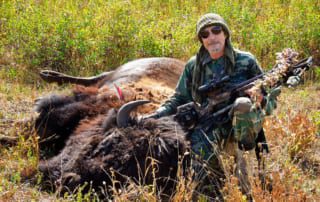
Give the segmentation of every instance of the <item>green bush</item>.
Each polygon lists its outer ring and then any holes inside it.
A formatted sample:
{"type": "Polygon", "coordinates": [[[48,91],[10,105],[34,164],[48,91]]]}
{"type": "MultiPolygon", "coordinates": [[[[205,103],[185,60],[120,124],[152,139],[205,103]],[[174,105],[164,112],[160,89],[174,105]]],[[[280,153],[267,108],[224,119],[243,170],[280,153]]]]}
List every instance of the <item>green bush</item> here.
{"type": "MultiPolygon", "coordinates": [[[[12,52],[12,58],[16,64],[26,66],[25,70],[36,72],[40,69],[48,68],[75,74],[90,75],[116,67],[130,60],[141,57],[162,56],[173,57],[186,60],[198,50],[199,44],[195,35],[195,25],[198,18],[206,12],[216,12],[222,15],[228,22],[232,31],[232,39],[235,46],[254,53],[264,68],[270,68],[275,62],[275,53],[287,47],[291,47],[301,52],[303,56],[312,54],[318,62],[320,58],[319,46],[320,42],[320,1],[284,0],[244,0],[232,1],[228,0],[220,1],[174,1],[170,0],[162,1],[145,0],[129,1],[103,1],[99,0],[89,1],[71,1],[63,0],[59,1],[51,0],[44,1],[32,0],[18,0],[14,1],[2,0],[0,4],[0,54],[3,55],[8,52],[12,52]]],[[[6,58],[0,55],[0,61],[6,58]]]]}

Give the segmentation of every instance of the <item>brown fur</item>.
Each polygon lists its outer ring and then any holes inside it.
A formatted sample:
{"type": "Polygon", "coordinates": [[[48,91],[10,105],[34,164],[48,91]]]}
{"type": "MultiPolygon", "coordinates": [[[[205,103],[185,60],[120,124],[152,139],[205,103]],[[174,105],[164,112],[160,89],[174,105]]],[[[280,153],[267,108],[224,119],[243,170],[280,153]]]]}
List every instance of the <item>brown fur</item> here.
{"type": "MultiPolygon", "coordinates": [[[[113,86],[114,82],[118,84],[137,81],[142,78],[148,77],[163,80],[162,74],[168,74],[172,80],[166,85],[174,87],[177,79],[184,66],[183,62],[168,58],[152,58],[133,61],[120,67],[115,71],[92,81],[90,87],[76,86],[70,95],[52,95],[38,100],[36,104],[36,110],[39,114],[35,124],[40,140],[41,160],[39,164],[39,171],[43,173],[44,179],[44,188],[59,189],[62,193],[68,191],[72,192],[85,183],[92,183],[92,187],[98,191],[102,187],[110,187],[112,180],[117,183],[116,187],[125,186],[129,180],[140,184],[151,184],[156,180],[158,191],[169,194],[174,190],[174,181],[178,167],[178,158],[182,156],[189,146],[185,138],[185,132],[170,118],[164,118],[157,120],[147,120],[140,123],[133,119],[130,126],[126,128],[118,128],[115,121],[117,109],[129,101],[137,99],[132,89],[128,87],[123,91],[124,100],[120,100],[113,86]],[[110,176],[114,173],[114,179],[110,176]]],[[[165,75],[166,79],[170,78],[165,75]]]]}
{"type": "Polygon", "coordinates": [[[104,90],[103,94],[95,88],[87,88],[78,86],[70,96],[61,96],[53,95],[38,101],[36,108],[40,114],[36,122],[39,134],[44,143],[40,144],[40,148],[44,151],[42,155],[43,160],[39,163],[39,169],[44,175],[44,188],[58,188],[61,192],[73,191],[86,182],[92,182],[92,187],[99,191],[104,181],[107,186],[111,185],[111,169],[115,174],[115,180],[120,182],[116,186],[124,186],[129,179],[135,182],[145,184],[152,184],[155,179],[159,189],[170,194],[174,189],[174,180],[178,167],[178,160],[188,148],[188,144],[185,138],[185,133],[176,122],[169,118],[164,118],[157,120],[149,120],[141,122],[132,121],[132,126],[125,128],[118,128],[115,123],[116,109],[122,102],[115,98],[115,93],[104,90]],[[154,180],[152,175],[151,158],[158,164],[153,168],[157,172],[154,180]],[[47,143],[45,139],[53,134],[57,137],[47,143]],[[51,155],[46,151],[51,147],[51,155]]]}

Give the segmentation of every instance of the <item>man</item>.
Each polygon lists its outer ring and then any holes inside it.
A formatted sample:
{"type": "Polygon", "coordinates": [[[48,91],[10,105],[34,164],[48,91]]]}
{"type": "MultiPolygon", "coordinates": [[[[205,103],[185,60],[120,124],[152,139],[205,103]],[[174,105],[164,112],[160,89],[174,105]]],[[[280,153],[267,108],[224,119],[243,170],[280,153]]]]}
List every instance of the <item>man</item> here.
{"type": "MultiPolygon", "coordinates": [[[[226,85],[231,85],[238,84],[262,73],[262,71],[253,55],[233,48],[230,37],[231,33],[226,21],[219,14],[209,13],[201,17],[198,21],[196,26],[196,30],[201,46],[196,56],[192,57],[187,63],[183,72],[178,82],[174,95],[168,100],[153,114],[149,117],[158,118],[176,113],[177,107],[189,102],[195,102],[204,107],[207,105],[212,97],[205,95],[199,93],[198,88],[203,85],[214,79],[218,80],[227,75],[231,78],[226,85]]],[[[208,164],[211,172],[203,172],[203,163],[194,163],[193,167],[203,183],[199,186],[201,190],[209,194],[214,193],[218,198],[223,199],[219,191],[223,184],[224,172],[219,155],[219,150],[229,148],[228,152],[233,154],[239,161],[239,148],[249,142],[249,146],[254,142],[259,133],[263,133],[262,128],[262,124],[263,114],[249,97],[238,97],[233,105],[228,117],[214,128],[210,131],[206,133],[200,130],[192,130],[189,135],[193,157],[198,157],[208,164]],[[230,145],[222,144],[226,141],[231,142],[230,145]],[[214,173],[212,178],[209,173],[214,173]]],[[[239,182],[243,183],[242,190],[244,193],[250,196],[250,185],[247,178],[246,170],[239,168],[239,182]]],[[[237,167],[245,167],[245,162],[241,161],[237,167]]],[[[220,103],[219,107],[225,107],[228,103],[220,103]]]]}

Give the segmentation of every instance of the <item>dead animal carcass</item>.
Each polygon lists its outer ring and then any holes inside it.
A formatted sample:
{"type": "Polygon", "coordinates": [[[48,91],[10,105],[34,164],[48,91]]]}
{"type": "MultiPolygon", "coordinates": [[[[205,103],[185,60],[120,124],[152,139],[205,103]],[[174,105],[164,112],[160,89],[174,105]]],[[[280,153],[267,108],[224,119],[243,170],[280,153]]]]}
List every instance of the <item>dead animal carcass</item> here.
{"type": "MultiPolygon", "coordinates": [[[[148,184],[157,183],[158,190],[167,194],[172,192],[174,188],[174,180],[177,174],[179,158],[188,150],[188,143],[185,138],[185,133],[175,121],[170,117],[154,120],[140,120],[130,117],[130,112],[139,105],[146,103],[146,101],[135,101],[124,104],[125,100],[119,100],[113,91],[104,88],[109,82],[110,76],[91,78],[89,87],[77,86],[70,95],[53,95],[37,100],[36,109],[39,114],[36,120],[36,128],[40,138],[39,142],[42,153],[42,159],[39,164],[39,169],[43,174],[46,187],[58,188],[63,192],[68,191],[72,192],[85,183],[91,183],[91,188],[98,190],[108,188],[114,182],[118,182],[115,186],[124,186],[129,182],[148,184]]],[[[161,59],[157,58],[157,65],[153,62],[149,63],[156,66],[157,71],[162,68],[161,64],[168,68],[168,63],[171,59],[164,58],[162,64],[161,59]]],[[[172,59],[172,60],[180,69],[184,66],[182,62],[172,59]]],[[[116,69],[112,74],[113,82],[117,82],[116,75],[116,69]]],[[[57,79],[51,71],[48,77],[57,79]]],[[[148,67],[144,73],[152,71],[152,67],[148,67]]],[[[129,79],[131,82],[140,77],[136,76],[129,79]]],[[[71,78],[65,75],[61,81],[65,82],[64,78],[71,78]]],[[[77,77],[77,81],[84,81],[77,77]]],[[[124,77],[120,77],[121,80],[125,81],[124,77]]],[[[84,80],[88,83],[88,77],[84,80]]],[[[137,65],[140,63],[131,62],[137,65]]]]}

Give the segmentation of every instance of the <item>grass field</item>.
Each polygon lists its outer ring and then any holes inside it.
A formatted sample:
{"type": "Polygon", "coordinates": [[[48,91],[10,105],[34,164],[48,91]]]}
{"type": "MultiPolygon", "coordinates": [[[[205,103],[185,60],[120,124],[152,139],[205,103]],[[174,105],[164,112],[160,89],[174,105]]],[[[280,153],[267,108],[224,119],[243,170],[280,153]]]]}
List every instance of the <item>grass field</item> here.
{"type": "MultiPolygon", "coordinates": [[[[253,193],[256,201],[318,201],[320,197],[319,181],[320,169],[319,149],[320,143],[319,137],[320,127],[319,101],[320,85],[316,83],[308,83],[296,89],[284,89],[280,97],[279,106],[275,113],[265,121],[265,128],[271,151],[266,160],[266,175],[273,185],[273,189],[271,193],[262,190],[257,177],[256,161],[250,153],[247,157],[250,163],[248,171],[252,174],[250,180],[253,186],[253,193]]],[[[48,85],[39,90],[36,86],[28,86],[1,81],[1,116],[0,135],[13,136],[19,135],[18,144],[12,147],[1,147],[0,170],[0,201],[29,201],[33,200],[66,201],[91,201],[94,197],[94,192],[84,195],[80,193],[58,197],[56,193],[39,192],[40,176],[34,178],[32,184],[23,177],[35,173],[38,160],[37,139],[32,135],[28,138],[24,138],[26,133],[30,133],[30,128],[15,124],[15,121],[30,117],[34,99],[50,92],[66,92],[69,86],[61,87],[48,85]]],[[[115,199],[119,201],[127,201],[129,197],[136,196],[136,200],[145,199],[156,201],[156,195],[152,194],[150,187],[134,186],[124,192],[118,193],[115,199]]],[[[244,199],[237,187],[237,183],[234,177],[229,177],[224,191],[227,201],[238,201],[244,199]]],[[[190,189],[192,181],[187,181],[190,187],[183,186],[186,179],[180,177],[181,183],[178,192],[173,201],[182,201],[190,196],[190,189]]]]}
{"type": "Polygon", "coordinates": [[[83,75],[93,74],[116,67],[123,63],[136,58],[155,56],[167,56],[186,60],[198,50],[199,44],[195,35],[195,24],[200,16],[208,12],[216,12],[222,15],[228,22],[232,32],[232,37],[235,47],[252,52],[266,69],[272,67],[274,60],[274,54],[288,47],[296,49],[304,56],[313,55],[317,65],[319,65],[320,23],[320,2],[316,0],[259,0],[213,1],[206,0],[202,1],[142,0],[129,1],[75,0],[68,1],[64,0],[0,0],[0,65],[5,68],[9,79],[19,78],[30,83],[36,82],[34,73],[43,68],[48,68],[83,75]]]}
{"type": "MultiPolygon", "coordinates": [[[[314,59],[314,67],[320,67],[320,0],[241,0],[231,1],[227,0],[181,1],[165,0],[161,1],[145,0],[125,1],[81,0],[0,0],[0,136],[18,137],[18,144],[12,147],[0,146],[0,201],[87,201],[98,200],[93,191],[84,196],[80,192],[60,198],[57,194],[39,191],[41,176],[37,175],[32,183],[23,177],[36,173],[38,159],[37,139],[28,126],[21,127],[17,121],[31,116],[34,100],[51,92],[68,92],[71,86],[48,85],[41,81],[37,74],[40,69],[53,69],[76,75],[93,75],[111,69],[136,58],[155,56],[164,56],[178,58],[185,61],[192,55],[196,53],[199,45],[195,36],[195,25],[198,18],[206,12],[217,12],[226,18],[232,31],[232,39],[235,46],[253,53],[265,70],[271,68],[275,62],[275,54],[288,46],[299,51],[302,57],[312,55],[314,59]],[[29,138],[24,138],[26,133],[30,134],[29,138]]],[[[320,82],[320,70],[315,68],[306,76],[304,84],[295,89],[284,89],[280,97],[278,108],[272,116],[266,119],[265,124],[271,151],[266,160],[266,173],[273,185],[273,192],[263,191],[257,181],[256,161],[250,156],[252,164],[248,169],[252,174],[253,195],[257,201],[320,201],[320,161],[319,157],[320,137],[320,82]]],[[[156,201],[156,196],[146,187],[134,187],[116,195],[115,201],[127,201],[129,196],[139,193],[136,200],[156,201]]],[[[224,190],[227,201],[245,201],[237,188],[235,180],[231,177],[228,181],[224,190]]],[[[173,201],[182,201],[190,197],[190,191],[181,180],[179,190],[173,201]]]]}

